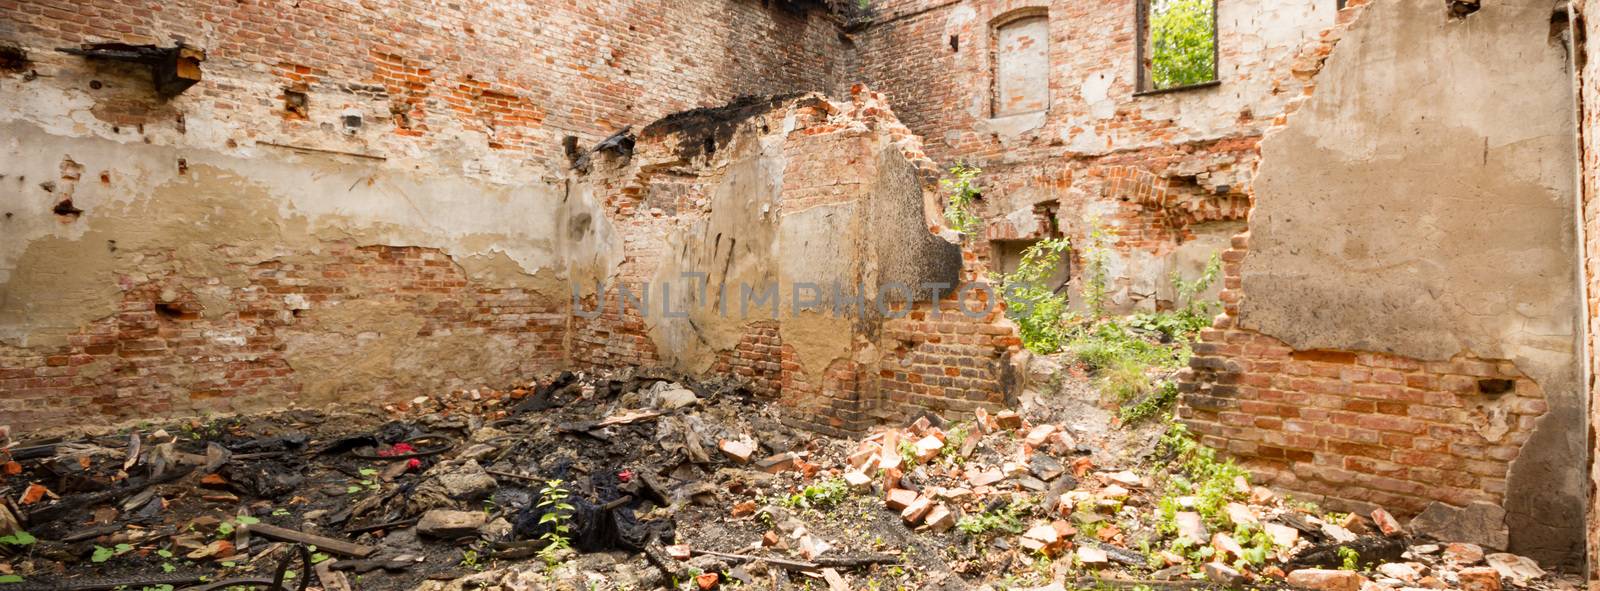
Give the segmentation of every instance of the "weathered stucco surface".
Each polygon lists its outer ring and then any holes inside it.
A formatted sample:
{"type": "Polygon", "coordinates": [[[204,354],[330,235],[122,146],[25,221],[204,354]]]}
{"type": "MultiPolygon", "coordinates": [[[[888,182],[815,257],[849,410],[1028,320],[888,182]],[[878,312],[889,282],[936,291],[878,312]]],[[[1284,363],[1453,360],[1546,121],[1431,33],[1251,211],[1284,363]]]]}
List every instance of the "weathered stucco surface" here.
{"type": "MultiPolygon", "coordinates": [[[[556,221],[581,212],[598,214],[591,201],[560,198],[559,186],[534,184],[513,186],[448,176],[413,175],[327,155],[235,157],[207,151],[58,136],[24,122],[0,125],[0,179],[5,205],[0,234],[0,341],[14,352],[55,350],[127,305],[123,293],[153,283],[161,303],[194,300],[185,311],[213,324],[177,353],[195,362],[247,361],[261,356],[245,347],[261,335],[257,329],[226,322],[253,313],[240,303],[259,296],[294,314],[282,317],[280,353],[294,373],[299,396],[280,398],[294,391],[263,392],[259,398],[206,406],[211,410],[372,398],[471,383],[490,375],[529,370],[540,356],[508,336],[470,332],[421,331],[426,319],[414,312],[449,304],[450,295],[423,293],[400,300],[384,296],[397,286],[379,281],[345,280],[335,289],[310,286],[280,294],[259,284],[261,265],[319,266],[339,264],[330,250],[343,246],[396,245],[439,250],[438,264],[455,267],[469,284],[525,291],[529,299],[554,308],[564,303],[563,248],[556,239],[556,221]],[[70,219],[50,212],[65,190],[82,213],[70,219]]],[[[214,387],[213,376],[180,370],[166,386],[180,393],[214,387]]]]}
{"type": "Polygon", "coordinates": [[[1264,140],[1250,224],[1250,250],[1243,263],[1238,325],[1277,338],[1297,350],[1327,349],[1391,353],[1416,359],[1444,361],[1463,354],[1510,361],[1544,388],[1550,406],[1509,471],[1506,500],[1513,550],[1552,564],[1571,563],[1583,547],[1580,529],[1583,501],[1584,403],[1578,383],[1574,213],[1574,123],[1566,47],[1550,37],[1552,3],[1542,0],[1490,2],[1464,19],[1449,18],[1441,3],[1428,0],[1375,2],[1348,32],[1317,77],[1315,96],[1290,118],[1288,126],[1264,140]]]}

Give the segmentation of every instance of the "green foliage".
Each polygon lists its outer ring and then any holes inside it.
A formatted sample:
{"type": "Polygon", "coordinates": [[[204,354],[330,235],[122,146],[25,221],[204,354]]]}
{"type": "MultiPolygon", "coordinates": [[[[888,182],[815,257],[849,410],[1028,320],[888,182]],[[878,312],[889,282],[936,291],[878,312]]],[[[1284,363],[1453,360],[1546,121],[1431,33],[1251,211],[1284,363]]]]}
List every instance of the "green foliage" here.
{"type": "Polygon", "coordinates": [[[919,463],[917,455],[917,449],[912,441],[901,440],[899,443],[897,451],[901,457],[902,467],[905,470],[910,470],[916,467],[919,463]]]}
{"type": "Polygon", "coordinates": [[[958,164],[950,169],[951,178],[940,180],[941,187],[949,193],[944,214],[946,221],[951,228],[963,234],[974,234],[981,224],[981,219],[972,211],[974,203],[981,193],[974,181],[983,170],[964,164],[958,164]]]}
{"type": "Polygon", "coordinates": [[[7,575],[0,575],[0,584],[5,584],[20,583],[25,580],[20,575],[11,574],[7,575]]]}
{"type": "Polygon", "coordinates": [[[459,564],[464,567],[475,571],[479,571],[483,570],[484,566],[481,562],[478,552],[474,550],[468,549],[463,551],[463,554],[459,564]]]}
{"type": "Polygon", "coordinates": [[[968,428],[957,424],[953,424],[945,433],[945,444],[940,453],[941,457],[947,458],[951,463],[959,465],[964,463],[964,458],[958,454],[970,435],[968,428]]]}
{"type": "Polygon", "coordinates": [[[1090,230],[1086,246],[1083,253],[1084,269],[1080,294],[1085,307],[1090,311],[1094,320],[1106,317],[1106,303],[1108,294],[1109,264],[1109,249],[1116,236],[1115,229],[1100,222],[1098,218],[1091,217],[1087,220],[1090,230]]]}
{"type": "Polygon", "coordinates": [[[1025,529],[1023,518],[1032,509],[1032,503],[1025,501],[1014,501],[1003,507],[990,511],[963,516],[956,524],[957,529],[969,535],[980,536],[991,535],[997,532],[1012,534],[1021,534],[1025,529]]]}
{"type": "Polygon", "coordinates": [[[540,501],[536,507],[545,510],[540,519],[539,524],[552,524],[552,530],[539,538],[549,543],[538,553],[548,566],[554,568],[559,562],[559,552],[570,548],[570,528],[569,519],[575,508],[569,503],[570,494],[559,479],[551,479],[540,491],[540,501]]]}
{"type": "Polygon", "coordinates": [[[1247,495],[1234,487],[1234,479],[1250,479],[1250,474],[1231,460],[1218,460],[1215,449],[1200,444],[1181,423],[1174,423],[1162,438],[1162,452],[1171,457],[1172,472],[1165,495],[1157,506],[1157,529],[1161,532],[1177,532],[1173,520],[1178,510],[1174,497],[1194,497],[1194,509],[1212,530],[1229,529],[1230,523],[1223,508],[1231,501],[1243,500],[1247,495]]]}
{"type": "Polygon", "coordinates": [[[1064,317],[1067,313],[1068,302],[1066,296],[1056,293],[1047,282],[1060,266],[1062,257],[1071,249],[1067,239],[1052,238],[1041,240],[1025,249],[1017,269],[1011,273],[994,275],[993,279],[1002,291],[1007,305],[1006,315],[1017,324],[1024,344],[1029,350],[1043,354],[1059,352],[1065,338],[1064,317]]]}
{"type": "Polygon", "coordinates": [[[1149,60],[1151,89],[1173,88],[1211,81],[1215,78],[1215,0],[1151,0],[1149,11],[1149,60]]]}
{"type": "Polygon", "coordinates": [[[791,508],[804,509],[815,509],[819,510],[831,508],[838,505],[849,496],[849,484],[842,478],[831,478],[814,482],[796,493],[783,500],[784,505],[791,508]]]}
{"type": "Polygon", "coordinates": [[[1341,560],[1341,570],[1353,571],[1358,570],[1360,557],[1357,551],[1348,547],[1341,547],[1336,551],[1341,560]]]}
{"type": "Polygon", "coordinates": [[[1186,360],[1181,354],[1182,350],[1163,345],[1129,329],[1126,323],[1116,319],[1106,319],[1097,323],[1075,327],[1069,331],[1066,349],[1091,370],[1099,381],[1102,389],[1110,393],[1117,402],[1125,403],[1140,399],[1157,387],[1150,372],[1155,369],[1175,370],[1182,367],[1186,360]]]}
{"type": "Polygon", "coordinates": [[[111,548],[96,545],[90,560],[95,563],[102,563],[107,561],[112,557],[122,555],[132,551],[133,547],[129,544],[123,543],[111,548]]]}
{"type": "Polygon", "coordinates": [[[1177,383],[1169,381],[1164,381],[1156,388],[1154,393],[1144,397],[1133,404],[1124,406],[1119,409],[1119,418],[1124,425],[1136,423],[1158,415],[1164,409],[1176,401],[1178,393],[1177,383]]]}
{"type": "Polygon", "coordinates": [[[5,536],[0,536],[0,545],[25,546],[33,544],[38,540],[28,532],[20,530],[13,534],[5,536]]]}

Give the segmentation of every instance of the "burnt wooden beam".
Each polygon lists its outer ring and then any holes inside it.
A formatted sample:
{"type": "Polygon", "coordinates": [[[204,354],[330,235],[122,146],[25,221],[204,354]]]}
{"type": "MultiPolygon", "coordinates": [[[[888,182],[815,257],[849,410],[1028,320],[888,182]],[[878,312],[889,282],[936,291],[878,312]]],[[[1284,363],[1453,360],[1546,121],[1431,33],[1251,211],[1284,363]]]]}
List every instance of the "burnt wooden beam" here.
{"type": "Polygon", "coordinates": [[[87,59],[106,60],[145,65],[150,69],[155,90],[163,98],[170,98],[178,95],[202,79],[200,64],[206,57],[203,50],[179,44],[173,47],[160,47],[152,45],[134,45],[119,43],[95,43],[83,45],[77,48],[59,48],[60,52],[83,57],[87,59]]]}

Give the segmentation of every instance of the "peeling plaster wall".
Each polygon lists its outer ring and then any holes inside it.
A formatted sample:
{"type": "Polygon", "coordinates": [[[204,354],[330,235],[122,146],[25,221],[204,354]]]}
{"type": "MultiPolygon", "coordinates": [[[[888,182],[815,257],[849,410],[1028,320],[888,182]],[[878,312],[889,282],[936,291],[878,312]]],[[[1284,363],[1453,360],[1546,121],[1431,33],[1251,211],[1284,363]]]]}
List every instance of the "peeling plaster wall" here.
{"type": "Polygon", "coordinates": [[[827,12],[750,0],[726,0],[669,6],[646,0],[619,0],[581,6],[563,2],[298,2],[293,5],[94,0],[67,4],[23,1],[0,11],[0,41],[27,51],[28,67],[0,74],[0,422],[28,430],[60,424],[349,401],[405,399],[441,389],[499,383],[569,364],[570,285],[604,278],[624,240],[587,187],[572,187],[564,138],[583,149],[622,129],[692,107],[721,104],[740,94],[838,89],[852,50],[827,12]],[[147,67],[66,55],[55,49],[97,42],[169,45],[180,41],[206,52],[201,82],[169,100],[156,97],[147,67]],[[287,108],[291,92],[306,97],[304,113],[287,108]]]}
{"type": "Polygon", "coordinates": [[[1333,498],[1381,501],[1391,492],[1458,503],[1484,499],[1504,504],[1513,550],[1549,564],[1575,564],[1582,549],[1579,516],[1583,508],[1584,400],[1578,381],[1578,305],[1575,281],[1573,105],[1567,47],[1552,32],[1552,3],[1538,0],[1487,3],[1476,13],[1457,20],[1431,0],[1373,2],[1345,34],[1316,77],[1312,97],[1264,140],[1249,233],[1229,254],[1238,288],[1224,296],[1230,311],[1195,359],[1202,383],[1186,401],[1199,431],[1262,462],[1285,462],[1279,478],[1333,498]],[[1234,411],[1330,421],[1333,428],[1310,431],[1285,419],[1290,438],[1263,442],[1229,426],[1234,411]],[[1377,416],[1343,415],[1376,404],[1377,416]],[[1515,384],[1512,397],[1493,380],[1515,384]],[[1294,382],[1291,367],[1312,375],[1294,382]]]}
{"type": "Polygon", "coordinates": [[[563,246],[555,241],[555,221],[594,204],[561,198],[560,185],[511,186],[457,177],[426,177],[322,155],[243,159],[204,150],[117,144],[97,139],[60,137],[23,122],[0,124],[0,189],[5,195],[4,232],[0,232],[0,373],[5,415],[32,428],[63,420],[113,419],[177,413],[406,397],[433,390],[482,383],[564,364],[563,246]],[[50,212],[64,190],[83,213],[71,219],[50,212]]]}
{"type": "Polygon", "coordinates": [[[791,408],[784,418],[820,431],[843,433],[928,410],[964,412],[1001,405],[1009,393],[1004,375],[1019,341],[996,307],[974,319],[955,311],[954,287],[981,276],[981,267],[955,244],[931,232],[928,209],[935,177],[915,138],[900,126],[879,96],[858,87],[848,101],[831,101],[816,95],[756,99],[707,112],[666,119],[643,130],[630,157],[600,157],[592,172],[576,180],[575,192],[602,196],[609,222],[625,236],[606,271],[608,291],[583,309],[594,318],[577,325],[575,361],[605,367],[659,363],[697,376],[735,374],[750,378],[755,391],[791,408]],[[947,284],[945,297],[934,303],[921,286],[929,281],[947,284]],[[617,285],[636,295],[649,290],[649,303],[626,305],[617,285]],[[773,294],[765,306],[750,300],[744,288],[773,294]],[[908,306],[898,285],[921,291],[908,306]],[[943,322],[925,322],[941,306],[947,310],[943,322]],[[880,293],[891,307],[877,308],[880,293]]]}

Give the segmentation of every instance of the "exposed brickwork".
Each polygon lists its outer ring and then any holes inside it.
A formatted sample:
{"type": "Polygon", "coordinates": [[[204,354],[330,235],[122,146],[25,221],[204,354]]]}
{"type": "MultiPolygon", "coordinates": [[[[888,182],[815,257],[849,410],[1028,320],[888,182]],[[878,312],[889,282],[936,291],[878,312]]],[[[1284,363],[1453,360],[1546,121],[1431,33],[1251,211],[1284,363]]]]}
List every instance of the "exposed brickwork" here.
{"type": "MultiPolygon", "coordinates": [[[[416,1],[260,3],[0,0],[0,39],[26,51],[30,62],[0,75],[4,117],[73,135],[251,158],[333,153],[358,155],[379,177],[391,172],[481,180],[514,187],[559,185],[568,165],[562,139],[571,135],[585,148],[628,125],[637,128],[672,112],[722,104],[742,94],[838,90],[845,82],[850,47],[837,17],[817,7],[749,0],[674,2],[612,0],[596,3],[467,1],[446,4],[416,1]],[[168,100],[154,96],[146,67],[68,56],[55,49],[99,42],[170,45],[178,40],[206,52],[201,83],[168,100]]],[[[78,417],[145,417],[339,399],[352,401],[414,395],[432,389],[517,379],[540,369],[566,366],[572,356],[594,356],[593,363],[652,365],[658,360],[639,319],[610,313],[576,332],[565,295],[470,276],[444,249],[410,249],[401,238],[391,248],[338,241],[247,270],[249,282],[218,290],[215,277],[185,275],[196,260],[171,261],[165,274],[119,268],[120,312],[94,321],[67,349],[3,347],[0,357],[0,422],[41,428],[78,417]],[[363,385],[341,384],[336,393],[305,390],[306,375],[285,359],[286,338],[300,338],[297,329],[329,331],[348,342],[327,354],[367,362],[362,328],[311,324],[329,306],[348,301],[403,306],[396,314],[422,320],[413,336],[418,346],[482,336],[479,367],[439,381],[393,378],[363,385]],[[184,307],[174,316],[155,313],[156,294],[174,290],[184,307]],[[228,312],[193,308],[202,290],[214,305],[223,290],[228,312]],[[310,308],[286,309],[290,296],[310,308]]],[[[142,268],[184,254],[121,251],[142,268]]],[[[463,194],[460,206],[492,210],[506,205],[463,194]]],[[[57,198],[69,203],[75,179],[56,183],[57,198]]],[[[652,211],[656,204],[619,199],[618,208],[652,211]]],[[[454,219],[412,221],[454,233],[454,219]]],[[[625,237],[633,247],[651,247],[643,230],[625,237]]],[[[113,169],[91,172],[105,179],[140,173],[113,169]]],[[[396,208],[416,197],[396,193],[396,208]]]]}
{"type": "Polygon", "coordinates": [[[847,83],[845,65],[850,49],[839,33],[840,19],[823,10],[752,0],[663,3],[638,0],[611,0],[599,3],[466,1],[443,4],[414,0],[277,4],[98,0],[70,3],[22,0],[0,5],[0,36],[37,56],[35,86],[60,85],[86,92],[102,104],[96,111],[106,125],[86,130],[111,137],[110,125],[145,124],[138,134],[156,143],[234,150],[262,141],[382,155],[426,168],[453,169],[432,161],[463,162],[505,151],[530,162],[510,166],[524,176],[550,173],[561,163],[563,135],[576,135],[588,145],[630,124],[637,127],[667,114],[694,107],[718,105],[738,95],[812,90],[833,91],[847,83]],[[145,70],[126,66],[95,66],[53,50],[93,42],[170,45],[175,38],[206,51],[202,83],[166,103],[151,97],[145,70]],[[258,123],[285,117],[283,91],[290,86],[309,95],[309,115],[276,129],[258,123]],[[346,132],[340,119],[356,113],[366,119],[360,131],[346,132]],[[134,122],[117,114],[145,115],[134,122]],[[90,78],[106,85],[87,89],[90,78]]]}
{"type": "MultiPolygon", "coordinates": [[[[244,269],[250,284],[229,291],[229,301],[206,303],[208,278],[183,275],[169,252],[148,263],[167,271],[152,275],[126,275],[118,312],[70,337],[68,348],[45,350],[0,346],[0,412],[15,424],[38,425],[91,417],[119,419],[151,417],[208,410],[279,407],[289,402],[327,403],[328,397],[381,400],[412,396],[421,388],[471,385],[467,382],[412,383],[403,367],[386,378],[347,384],[351,389],[307,398],[284,350],[288,339],[319,338],[319,333],[349,329],[323,317],[354,301],[389,306],[421,321],[412,334],[377,336],[403,338],[418,347],[430,347],[450,339],[475,336],[509,342],[525,371],[541,371],[562,366],[566,314],[562,303],[518,289],[499,289],[470,285],[460,268],[436,250],[410,247],[357,247],[329,243],[322,254],[273,259],[244,269]]],[[[348,354],[368,354],[353,340],[348,354]]]]}
{"type": "MultiPolygon", "coordinates": [[[[1203,332],[1190,367],[1181,377],[1182,403],[1179,414],[1206,442],[1240,457],[1270,483],[1340,506],[1356,508],[1375,503],[1399,514],[1414,514],[1435,500],[1458,504],[1480,501],[1499,503],[1505,499],[1508,469],[1548,406],[1543,390],[1511,361],[1463,356],[1447,361],[1427,361],[1364,351],[1297,351],[1275,338],[1234,326],[1245,297],[1240,272],[1251,241],[1247,232],[1233,238],[1232,248],[1223,253],[1223,311],[1212,328],[1203,332]]],[[[1358,17],[1366,2],[1351,2],[1335,27],[1297,55],[1292,79],[1285,86],[1302,99],[1289,102],[1275,124],[1284,125],[1315,88],[1315,75],[1348,24],[1358,17]]]]}
{"type": "Polygon", "coordinates": [[[1265,482],[1344,507],[1352,500],[1381,506],[1399,514],[1415,514],[1435,499],[1458,505],[1478,500],[1499,504],[1506,492],[1506,471],[1547,406],[1542,390],[1510,362],[1461,357],[1447,362],[1425,362],[1389,355],[1335,351],[1295,351],[1274,338],[1243,329],[1208,329],[1195,347],[1192,381],[1185,384],[1180,417],[1201,436],[1201,441],[1239,457],[1265,482]]]}
{"type": "Polygon", "coordinates": [[[1093,218],[1119,233],[1114,246],[1126,261],[1114,269],[1112,303],[1125,308],[1161,306],[1148,286],[1165,283],[1174,250],[1195,238],[1198,223],[1244,219],[1259,139],[1300,91],[1294,74],[1302,66],[1297,53],[1334,23],[1334,3],[1219,2],[1220,85],[1214,87],[1151,95],[1136,95],[1134,0],[1065,1],[1035,0],[978,1],[892,0],[875,3],[875,21],[859,38],[862,77],[888,96],[907,127],[923,137],[930,155],[944,165],[964,160],[982,167],[984,195],[978,210],[986,220],[985,237],[990,240],[1029,239],[1057,235],[1083,241],[1093,218]],[[1048,109],[1034,114],[995,118],[996,51],[1001,27],[1040,15],[1048,18],[1048,109]],[[1042,206],[1058,219],[1050,224],[1034,223],[1030,218],[1042,206]],[[1149,187],[1139,194],[1124,183],[1134,177],[1149,187]]]}
{"type": "MultiPolygon", "coordinates": [[[[754,108],[734,120],[706,125],[741,130],[724,135],[699,130],[641,135],[631,159],[599,155],[586,179],[602,198],[611,223],[625,238],[619,277],[636,294],[679,254],[667,251],[667,236],[688,231],[712,217],[712,196],[735,163],[747,158],[754,143],[780,141],[783,167],[771,208],[762,204],[763,220],[777,220],[825,207],[848,207],[869,198],[880,152],[886,145],[898,148],[918,169],[918,183],[927,200],[937,188],[933,164],[879,96],[857,87],[849,101],[825,101],[807,97],[776,101],[765,111],[754,108]],[[706,137],[734,143],[684,161],[678,150],[681,143],[696,145],[706,137]]],[[[856,432],[885,420],[902,420],[920,412],[969,412],[980,405],[995,409],[1007,403],[1010,355],[1021,343],[997,309],[977,319],[961,315],[952,292],[940,303],[945,312],[935,319],[928,301],[918,302],[908,311],[896,306],[887,318],[862,318],[851,330],[856,357],[834,359],[818,371],[809,370],[798,347],[784,335],[783,323],[810,322],[783,309],[778,319],[742,318],[738,342],[715,352],[712,371],[746,377],[757,394],[773,397],[787,408],[784,420],[826,434],[856,432]]],[[[574,319],[574,363],[602,367],[649,364],[663,359],[649,330],[658,320],[661,302],[652,299],[650,319],[631,307],[627,315],[617,311],[617,295],[610,294],[606,310],[597,318],[574,319]]],[[[962,279],[973,282],[985,274],[982,259],[970,249],[963,255],[962,279]]],[[[854,255],[838,254],[837,266],[849,266],[854,255]]],[[[985,301],[974,301],[968,309],[983,310],[985,301]]],[[[727,264],[726,254],[718,254],[717,268],[727,264]]],[[[762,179],[740,178],[741,183],[762,183],[762,179]]],[[[983,291],[968,294],[979,300],[983,291]]]]}

